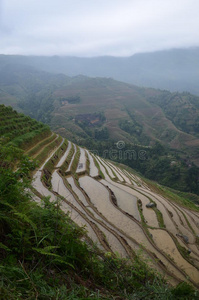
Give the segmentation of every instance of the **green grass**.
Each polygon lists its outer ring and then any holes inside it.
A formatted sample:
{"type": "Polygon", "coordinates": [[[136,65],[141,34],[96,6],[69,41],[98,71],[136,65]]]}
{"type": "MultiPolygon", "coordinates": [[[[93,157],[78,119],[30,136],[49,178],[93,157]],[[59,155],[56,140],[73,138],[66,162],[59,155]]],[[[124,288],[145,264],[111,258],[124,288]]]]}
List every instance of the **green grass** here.
{"type": "MultiPolygon", "coordinates": [[[[55,133],[53,134],[52,135],[38,143],[38,144],[26,153],[27,155],[31,157],[32,156],[34,156],[37,152],[41,150],[42,147],[51,142],[55,139],[56,135],[55,133]]],[[[50,131],[49,134],[50,135],[50,131]]]]}
{"type": "Polygon", "coordinates": [[[77,148],[76,151],[71,167],[70,172],[73,174],[77,173],[76,172],[77,167],[79,162],[80,154],[80,149],[77,145],[76,148],[77,148]]]}
{"type": "Polygon", "coordinates": [[[166,225],[165,227],[163,216],[160,210],[157,209],[157,207],[153,207],[154,212],[155,211],[158,222],[160,228],[166,228],[166,225]]]}
{"type": "Polygon", "coordinates": [[[16,146],[24,150],[28,148],[32,145],[50,134],[50,130],[48,126],[45,125],[22,114],[19,114],[11,108],[0,105],[0,116],[1,114],[0,123],[0,140],[2,144],[7,145],[11,144],[16,146]]]}
{"type": "Polygon", "coordinates": [[[62,139],[60,136],[58,138],[53,141],[53,142],[48,145],[36,156],[34,160],[37,161],[38,165],[41,166],[43,162],[44,163],[46,159],[50,154],[54,148],[55,148],[61,143],[62,139]]]}

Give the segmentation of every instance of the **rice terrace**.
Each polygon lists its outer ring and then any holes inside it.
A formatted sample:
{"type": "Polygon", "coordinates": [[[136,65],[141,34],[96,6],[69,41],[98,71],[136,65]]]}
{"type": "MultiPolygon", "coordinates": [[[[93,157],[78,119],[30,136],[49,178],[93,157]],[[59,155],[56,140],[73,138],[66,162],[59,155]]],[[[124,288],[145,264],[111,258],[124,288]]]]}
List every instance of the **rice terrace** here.
{"type": "Polygon", "coordinates": [[[79,146],[55,133],[51,132],[47,126],[21,114],[8,107],[0,105],[0,118],[1,122],[0,133],[1,143],[5,146],[11,144],[23,149],[24,153],[37,163],[36,169],[32,171],[32,197],[40,205],[42,197],[50,197],[50,201],[59,201],[60,208],[78,225],[85,228],[88,236],[102,252],[114,257],[115,255],[129,260],[129,264],[138,254],[153,269],[159,272],[171,285],[175,286],[181,282],[186,281],[192,284],[195,288],[199,288],[199,211],[198,207],[173,192],[139,176],[136,172],[126,166],[115,163],[93,154],[85,148],[79,146]]]}

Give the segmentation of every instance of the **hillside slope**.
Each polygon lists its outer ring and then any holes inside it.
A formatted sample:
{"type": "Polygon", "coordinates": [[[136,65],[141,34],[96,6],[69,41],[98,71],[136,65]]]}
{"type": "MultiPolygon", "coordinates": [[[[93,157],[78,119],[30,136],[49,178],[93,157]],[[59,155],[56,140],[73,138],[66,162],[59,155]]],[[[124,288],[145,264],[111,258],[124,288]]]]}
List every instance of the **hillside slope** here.
{"type": "Polygon", "coordinates": [[[67,128],[82,139],[91,136],[95,138],[100,135],[100,130],[107,126],[109,137],[117,141],[123,138],[125,142],[148,145],[154,141],[159,141],[176,149],[182,149],[191,154],[193,160],[197,161],[199,114],[199,98],[188,93],[173,93],[152,89],[140,88],[110,79],[100,78],[91,78],[80,76],[72,78],[61,75],[54,75],[36,70],[30,67],[21,65],[8,65],[1,68],[0,73],[0,103],[14,106],[16,108],[23,111],[38,120],[50,124],[52,129],[64,128],[67,136],[67,128]]]}
{"type": "Polygon", "coordinates": [[[0,103],[6,103],[38,120],[49,124],[52,129],[63,136],[90,149],[95,150],[106,158],[115,159],[108,154],[107,149],[118,150],[117,143],[122,142],[126,150],[138,152],[142,150],[147,152],[147,160],[143,161],[136,159],[117,159],[141,172],[146,177],[157,180],[162,184],[183,191],[199,194],[199,169],[195,166],[199,166],[199,141],[198,134],[199,98],[188,93],[177,93],[137,87],[110,79],[102,78],[90,78],[83,76],[79,76],[72,78],[61,75],[54,75],[36,70],[28,66],[16,65],[10,65],[0,70],[0,103]],[[161,144],[164,148],[156,147],[157,143],[161,144]]]}
{"type": "MultiPolygon", "coordinates": [[[[60,207],[77,224],[86,228],[88,236],[95,242],[98,247],[110,257],[114,257],[116,253],[121,257],[134,261],[141,249],[141,257],[146,260],[151,268],[161,273],[173,286],[183,281],[187,281],[199,288],[199,249],[198,245],[199,223],[199,210],[192,202],[138,176],[134,171],[122,166],[117,166],[113,162],[103,159],[83,148],[57,135],[48,133],[45,137],[41,134],[39,139],[33,143],[28,142],[24,148],[26,154],[35,159],[38,165],[36,170],[32,172],[34,198],[39,203],[44,196],[50,196],[50,201],[55,202],[58,198],[60,207]]],[[[1,115],[9,119],[10,125],[18,120],[17,131],[21,126],[22,116],[18,115],[9,108],[0,105],[1,115]]],[[[2,146],[7,147],[11,141],[13,146],[17,141],[12,138],[8,142],[5,138],[6,131],[4,125],[1,129],[1,136],[2,146]]],[[[23,136],[18,135],[23,141],[23,136]]]]}

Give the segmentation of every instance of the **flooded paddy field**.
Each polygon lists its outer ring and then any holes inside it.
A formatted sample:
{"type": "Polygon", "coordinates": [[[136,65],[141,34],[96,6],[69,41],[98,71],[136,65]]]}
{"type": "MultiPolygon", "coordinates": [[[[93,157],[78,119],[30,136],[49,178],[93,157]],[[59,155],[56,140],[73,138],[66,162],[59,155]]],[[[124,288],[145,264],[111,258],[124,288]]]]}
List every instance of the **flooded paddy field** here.
{"type": "MultiPolygon", "coordinates": [[[[124,169],[120,169],[111,162],[93,155],[88,150],[81,148],[77,148],[75,144],[69,142],[66,150],[63,154],[50,173],[50,178],[51,186],[49,190],[41,178],[43,174],[43,169],[45,165],[52,157],[56,151],[63,143],[64,139],[60,142],[58,147],[52,151],[40,168],[35,173],[33,179],[33,187],[38,191],[41,196],[50,196],[52,202],[59,198],[62,210],[70,215],[71,219],[80,226],[85,227],[88,235],[97,245],[102,251],[116,253],[122,257],[131,257],[132,253],[137,253],[142,249],[143,258],[148,260],[148,264],[166,276],[172,284],[176,284],[181,280],[190,280],[195,286],[199,284],[199,247],[196,242],[199,235],[199,222],[198,213],[173,202],[166,198],[150,190],[143,180],[136,175],[124,169]],[[74,145],[74,152],[66,173],[59,169],[66,160],[71,149],[72,145],[74,145]],[[80,150],[79,162],[75,161],[76,167],[71,169],[72,164],[78,149],[80,150]],[[189,258],[184,257],[181,252],[180,247],[189,253],[189,258]],[[155,208],[148,207],[149,204],[153,204],[155,208]],[[162,225],[160,222],[160,216],[162,219],[162,225]],[[166,229],[161,229],[164,225],[166,229]],[[104,179],[101,178],[103,173],[104,179]]],[[[39,198],[35,195],[35,201],[39,202],[39,198]]]]}
{"type": "Polygon", "coordinates": [[[90,169],[89,174],[91,177],[95,177],[99,175],[99,173],[98,169],[95,164],[93,157],[87,149],[86,151],[88,156],[90,169]]]}
{"type": "Polygon", "coordinates": [[[61,167],[62,163],[63,164],[67,157],[71,148],[71,143],[72,142],[68,141],[68,146],[64,154],[57,164],[56,166],[57,168],[61,167]]]}
{"type": "Polygon", "coordinates": [[[86,170],[86,156],[85,149],[81,148],[80,149],[80,156],[77,168],[76,173],[83,172],[87,171],[86,170]]]}
{"type": "Polygon", "coordinates": [[[131,194],[110,183],[107,181],[103,180],[99,181],[104,184],[102,185],[108,186],[110,189],[114,194],[116,198],[117,205],[123,210],[131,215],[136,219],[139,221],[141,220],[140,215],[138,209],[137,202],[137,198],[131,194]]]}

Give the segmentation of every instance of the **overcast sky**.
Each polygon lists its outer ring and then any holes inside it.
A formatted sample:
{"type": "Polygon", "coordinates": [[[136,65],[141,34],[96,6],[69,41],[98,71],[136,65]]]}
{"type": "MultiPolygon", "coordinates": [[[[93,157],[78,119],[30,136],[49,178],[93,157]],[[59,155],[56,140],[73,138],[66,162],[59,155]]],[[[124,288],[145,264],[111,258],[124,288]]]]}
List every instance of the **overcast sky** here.
{"type": "Polygon", "coordinates": [[[0,54],[50,55],[98,56],[103,55],[127,56],[140,52],[146,52],[165,49],[199,46],[199,0],[0,0],[0,54]]]}

